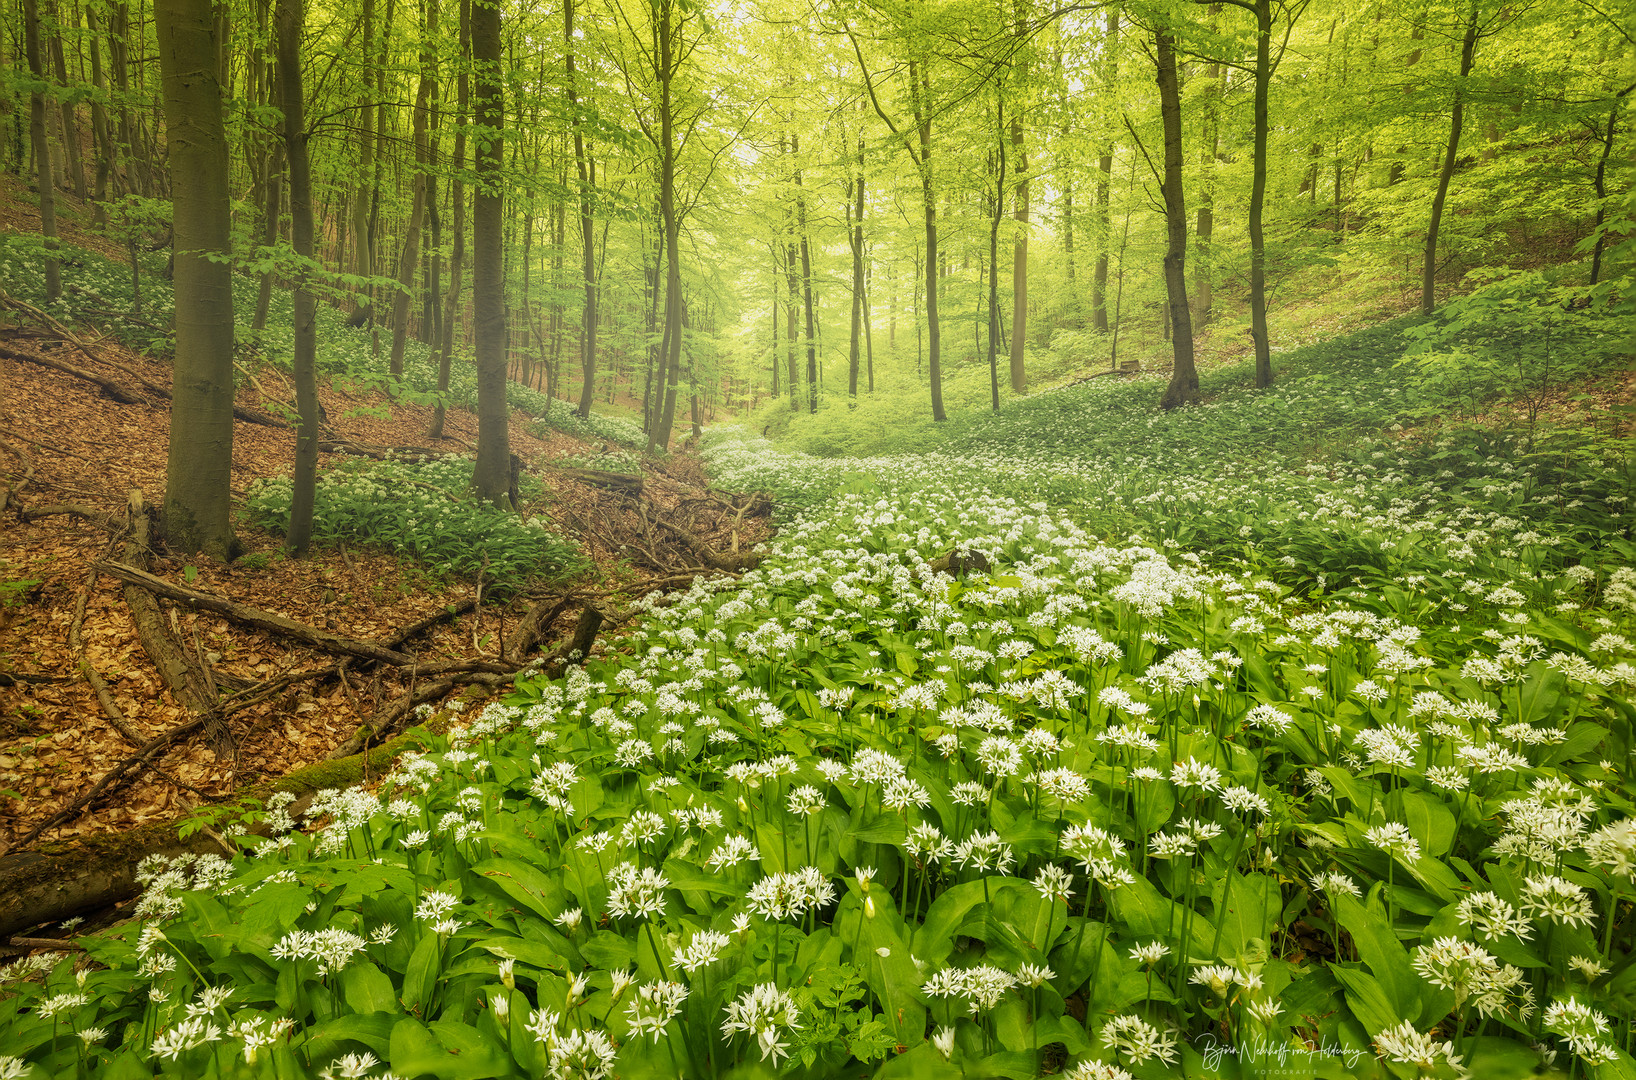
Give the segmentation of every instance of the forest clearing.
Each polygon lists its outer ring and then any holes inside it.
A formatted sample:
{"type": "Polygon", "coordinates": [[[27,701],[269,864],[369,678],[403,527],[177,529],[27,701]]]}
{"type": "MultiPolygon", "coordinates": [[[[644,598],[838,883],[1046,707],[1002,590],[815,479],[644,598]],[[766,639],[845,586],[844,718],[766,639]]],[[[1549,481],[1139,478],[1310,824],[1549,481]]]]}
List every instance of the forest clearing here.
{"type": "Polygon", "coordinates": [[[1636,536],[1636,173],[1628,133],[1636,22],[1581,0],[1342,5],[1318,0],[837,2],[369,0],[21,0],[0,40],[0,1074],[0,1078],[812,1078],[1636,1078],[1636,536]]]}

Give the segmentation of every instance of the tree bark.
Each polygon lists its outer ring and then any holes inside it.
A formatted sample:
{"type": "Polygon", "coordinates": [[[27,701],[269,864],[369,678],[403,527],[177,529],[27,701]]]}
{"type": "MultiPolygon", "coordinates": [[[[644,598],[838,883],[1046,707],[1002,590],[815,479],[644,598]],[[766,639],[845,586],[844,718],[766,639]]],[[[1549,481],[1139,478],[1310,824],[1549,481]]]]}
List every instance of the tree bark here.
{"type": "Polygon", "coordinates": [[[995,179],[994,198],[990,216],[988,255],[989,274],[987,302],[987,332],[986,355],[991,377],[991,406],[996,413],[1000,408],[1000,396],[997,363],[998,344],[1000,335],[998,288],[998,235],[1003,214],[1007,164],[1003,90],[996,89],[996,114],[998,171],[995,179]]]}
{"type": "Polygon", "coordinates": [[[175,325],[175,362],[164,512],[164,536],[173,549],[189,553],[203,551],[226,561],[236,545],[230,523],[233,432],[233,313],[228,155],[217,66],[214,11],[210,0],[156,0],[154,7],[163,90],[173,206],[175,325]]]}
{"type": "Polygon", "coordinates": [[[1183,160],[1180,95],[1173,36],[1168,27],[1160,26],[1155,31],[1157,75],[1164,140],[1163,196],[1167,229],[1167,247],[1163,265],[1172,335],[1173,367],[1171,379],[1161,400],[1161,408],[1170,409],[1197,400],[1199,387],[1195,364],[1193,336],[1187,297],[1185,265],[1187,237],[1187,218],[1182,176],[1183,160]]]}
{"type": "Polygon", "coordinates": [[[475,128],[483,133],[475,155],[476,178],[473,202],[473,305],[478,394],[478,442],[473,485],[480,499],[503,506],[508,498],[510,468],[507,393],[507,337],[503,266],[503,205],[501,169],[504,131],[499,0],[474,0],[470,16],[472,59],[475,77],[475,128]]]}
{"type": "MultiPolygon", "coordinates": [[[[359,161],[357,181],[350,213],[350,225],[353,241],[353,274],[359,277],[368,277],[374,274],[374,256],[370,225],[370,211],[376,186],[375,137],[374,131],[377,94],[367,73],[362,86],[363,100],[359,113],[359,161]]],[[[375,65],[375,0],[362,0],[362,49],[366,72],[375,65]]],[[[371,288],[361,285],[347,325],[362,326],[371,317],[371,288]]]]}
{"type": "Polygon", "coordinates": [[[420,261],[421,224],[424,217],[429,178],[430,158],[427,136],[428,115],[437,90],[435,59],[431,36],[439,20],[436,0],[425,0],[425,16],[421,34],[419,61],[420,69],[412,126],[411,138],[415,162],[411,207],[398,268],[398,289],[394,295],[392,340],[388,371],[395,377],[402,377],[410,323],[416,269],[420,261]]]}
{"type": "Polygon", "coordinates": [[[1473,3],[1468,13],[1462,45],[1459,76],[1454,89],[1450,131],[1432,205],[1424,253],[1420,310],[1423,315],[1430,315],[1435,307],[1435,278],[1437,266],[1437,241],[1448,189],[1456,163],[1463,124],[1466,80],[1472,70],[1477,36],[1478,7],[1473,3]]]}
{"type": "Polygon", "coordinates": [[[446,409],[444,398],[449,389],[452,373],[452,357],[454,330],[458,320],[464,263],[466,212],[464,184],[460,177],[465,165],[466,139],[466,119],[469,95],[469,78],[467,67],[470,44],[470,0],[459,0],[459,46],[453,175],[450,186],[453,211],[453,229],[448,291],[445,302],[439,358],[438,397],[428,438],[442,438],[446,409]]]}
{"type": "MultiPolygon", "coordinates": [[[[1013,313],[1010,342],[1010,382],[1013,393],[1023,394],[1026,390],[1025,352],[1028,316],[1028,228],[1030,217],[1030,188],[1021,111],[1013,108],[1010,126],[1011,142],[1018,176],[1015,193],[1014,219],[1018,228],[1013,244],[1013,264],[1012,287],[1013,313]]],[[[1015,8],[1018,38],[1023,36],[1025,24],[1022,0],[1017,0],[1015,8]]],[[[1027,63],[1018,63],[1018,80],[1027,81],[1027,63]]]]}
{"type": "Polygon", "coordinates": [[[853,199],[849,215],[852,219],[849,236],[852,256],[852,297],[849,342],[849,374],[848,391],[851,398],[857,398],[860,369],[860,342],[864,312],[864,236],[863,219],[865,206],[864,145],[860,126],[857,154],[857,171],[853,183],[853,199]]]}
{"type": "Polygon", "coordinates": [[[582,322],[583,334],[582,364],[583,378],[578,414],[582,418],[589,417],[594,396],[597,361],[598,299],[594,237],[593,194],[595,187],[594,164],[588,156],[580,117],[574,51],[574,0],[564,0],[564,28],[566,87],[572,118],[575,156],[578,175],[584,302],[582,322]]]}
{"type": "MultiPolygon", "coordinates": [[[[297,280],[293,298],[293,332],[292,363],[298,419],[290,525],[286,537],[286,546],[296,556],[306,553],[311,541],[320,432],[320,420],[316,368],[316,298],[304,274],[297,280]]],[[[300,47],[304,24],[304,0],[278,0],[277,11],[278,74],[283,105],[285,155],[289,161],[292,241],[296,256],[309,260],[314,257],[314,222],[309,158],[306,139],[300,47]]]]}
{"type": "Polygon", "coordinates": [[[1251,244],[1250,299],[1253,343],[1255,355],[1255,385],[1259,388],[1271,387],[1274,377],[1271,362],[1265,284],[1265,251],[1263,225],[1263,207],[1267,180],[1268,100],[1271,76],[1270,42],[1271,30],[1271,0],[1254,0],[1257,25],[1254,106],[1254,157],[1248,228],[1251,244]]]}
{"type": "MultiPolygon", "coordinates": [[[[1114,144],[1110,138],[1104,145],[1099,161],[1096,194],[1096,214],[1097,255],[1093,272],[1092,297],[1092,326],[1098,332],[1108,332],[1109,328],[1106,297],[1111,239],[1111,204],[1110,199],[1114,144]]],[[[1117,71],[1114,51],[1117,41],[1119,18],[1117,7],[1110,7],[1107,13],[1103,40],[1104,48],[1103,84],[1105,93],[1111,94],[1117,71]]]]}
{"type": "Polygon", "coordinates": [[[1606,167],[1613,146],[1619,107],[1617,102],[1609,113],[1604,131],[1601,135],[1602,149],[1593,178],[1593,186],[1597,199],[1597,208],[1593,231],[1595,238],[1589,284],[1594,286],[1599,282],[1606,237],[1603,226],[1605,220],[1607,196],[1606,179],[1606,167]]]}
{"type": "Polygon", "coordinates": [[[60,263],[56,255],[57,239],[54,184],[47,128],[45,94],[42,88],[49,82],[42,61],[40,39],[40,19],[36,0],[24,0],[25,48],[31,78],[36,88],[30,95],[30,140],[35,159],[38,206],[45,251],[44,268],[46,302],[54,302],[61,296],[60,263]]]}
{"type": "MultiPolygon", "coordinates": [[[[811,264],[810,239],[808,235],[802,171],[797,164],[794,175],[797,223],[800,241],[800,258],[803,306],[805,319],[805,346],[807,366],[808,413],[816,413],[818,401],[817,349],[811,264]]],[[[792,154],[799,154],[798,135],[791,134],[792,154]]]]}
{"type": "Polygon", "coordinates": [[[938,235],[935,194],[931,169],[931,127],[930,102],[925,100],[929,93],[929,77],[925,71],[925,62],[910,61],[908,69],[919,151],[916,161],[920,175],[925,227],[925,276],[928,355],[928,366],[934,422],[944,422],[947,418],[943,401],[941,382],[941,342],[938,312],[938,235]]]}

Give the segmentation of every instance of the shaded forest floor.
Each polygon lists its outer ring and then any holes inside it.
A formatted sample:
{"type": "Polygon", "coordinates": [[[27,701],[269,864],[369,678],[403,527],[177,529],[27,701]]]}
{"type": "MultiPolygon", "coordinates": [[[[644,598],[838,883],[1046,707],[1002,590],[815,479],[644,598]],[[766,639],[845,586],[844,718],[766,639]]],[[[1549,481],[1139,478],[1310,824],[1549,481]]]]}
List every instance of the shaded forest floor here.
{"type": "MultiPolygon", "coordinates": [[[[566,435],[514,409],[510,450],[523,461],[521,514],[542,517],[585,555],[590,567],[567,581],[528,583],[497,603],[473,582],[437,577],[415,563],[365,546],[317,546],[308,559],[285,558],[280,537],[236,517],[246,554],[230,564],[154,551],[149,570],[170,583],[278,614],[330,634],[377,641],[452,606],[471,609],[414,637],[412,667],[345,663],[337,676],[278,684],[291,675],[336,665],[336,657],[186,604],[161,603],[175,639],[227,702],[261,698],[225,712],[232,750],[218,754],[202,736],[180,741],[41,840],[105,833],[173,818],[253,784],[326,759],[380,714],[430,680],[419,669],[499,666],[525,616],[544,645],[571,631],[580,608],[594,603],[617,625],[621,606],[651,588],[686,584],[703,566],[699,549],[664,527],[667,520],[709,552],[746,552],[769,532],[765,505],[709,493],[697,460],[678,456],[645,461],[639,496],[554,468],[565,461],[596,458],[611,447],[566,435]]],[[[139,744],[185,722],[188,712],[165,688],[141,642],[119,580],[91,569],[98,561],[119,560],[122,542],[108,523],[121,521],[133,490],[157,505],[164,493],[169,424],[169,363],[130,350],[87,324],[68,328],[81,347],[15,307],[0,310],[0,468],[7,499],[0,525],[0,853],[71,803],[139,744]],[[121,402],[88,380],[18,357],[44,357],[137,390],[138,401],[121,402]],[[80,664],[100,675],[126,729],[117,730],[80,664]],[[38,513],[69,505],[79,512],[38,513]]],[[[324,385],[319,392],[335,439],[363,447],[421,448],[432,454],[465,453],[476,443],[476,417],[450,407],[441,441],[428,439],[432,408],[324,385]]],[[[252,481],[290,471],[294,430],[241,420],[235,424],[231,487],[239,504],[252,481]]],[[[272,415],[289,395],[282,371],[250,362],[235,404],[272,415]]],[[[0,230],[37,226],[11,192],[0,198],[0,230]]],[[[325,453],[320,475],[343,456],[325,453]]]]}

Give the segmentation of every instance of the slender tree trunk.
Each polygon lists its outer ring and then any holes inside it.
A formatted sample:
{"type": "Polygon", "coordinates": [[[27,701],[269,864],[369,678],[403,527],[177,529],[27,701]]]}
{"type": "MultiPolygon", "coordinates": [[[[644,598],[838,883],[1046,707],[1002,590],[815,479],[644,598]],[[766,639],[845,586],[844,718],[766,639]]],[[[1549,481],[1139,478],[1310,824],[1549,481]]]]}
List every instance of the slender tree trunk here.
{"type": "MultiPolygon", "coordinates": [[[[1213,303],[1213,273],[1211,244],[1213,235],[1215,168],[1219,153],[1219,117],[1224,66],[1217,62],[1206,66],[1202,99],[1202,135],[1200,151],[1201,183],[1195,211],[1193,287],[1191,298],[1194,325],[1202,328],[1210,321],[1213,303]]],[[[1259,4],[1265,0],[1254,0],[1259,4]]]]}
{"type": "Polygon", "coordinates": [[[1271,76],[1270,42],[1271,32],[1271,0],[1254,0],[1257,23],[1257,43],[1254,101],[1254,157],[1248,227],[1251,244],[1250,300],[1255,364],[1255,385],[1260,388],[1271,386],[1275,377],[1271,365],[1265,282],[1265,251],[1263,227],[1263,207],[1267,182],[1268,100],[1271,76]]]}
{"type": "Polygon", "coordinates": [[[1185,269],[1187,221],[1183,182],[1183,157],[1180,96],[1173,36],[1169,27],[1155,29],[1157,74],[1164,139],[1164,167],[1163,198],[1166,212],[1167,240],[1164,268],[1174,360],[1171,380],[1161,400],[1161,408],[1169,409],[1197,400],[1199,384],[1195,366],[1193,337],[1188,301],[1185,269]]]}
{"type": "MultiPolygon", "coordinates": [[[[1010,342],[1010,383],[1013,393],[1021,394],[1026,391],[1025,353],[1028,315],[1028,228],[1030,217],[1030,187],[1021,111],[1013,108],[1010,123],[1010,137],[1018,176],[1015,192],[1014,218],[1018,228],[1013,244],[1013,263],[1012,286],[1013,312],[1010,342]]],[[[1025,21],[1022,0],[1017,0],[1015,8],[1018,38],[1023,37],[1025,21]]],[[[1018,63],[1018,79],[1026,83],[1027,63],[1018,63]]],[[[994,274],[998,276],[998,264],[994,262],[994,274]]],[[[1002,173],[1004,160],[1002,146],[1002,173]]]]}
{"type": "Polygon", "coordinates": [[[682,349],[682,305],[679,242],[680,215],[676,203],[676,153],[673,79],[680,62],[675,55],[675,39],[673,35],[673,6],[670,0],[660,0],[658,5],[656,72],[660,86],[660,207],[666,250],[666,334],[665,353],[661,366],[663,398],[662,418],[649,438],[648,450],[668,449],[674,418],[675,397],[682,349]]]}
{"type": "Polygon", "coordinates": [[[998,345],[1000,336],[998,286],[998,234],[1003,215],[1007,165],[1005,120],[1003,91],[996,90],[996,118],[998,157],[998,171],[995,179],[994,198],[990,218],[988,257],[989,272],[987,303],[987,358],[991,379],[991,404],[994,411],[1000,410],[1000,395],[997,362],[998,345]]]}
{"type": "Polygon", "coordinates": [[[853,271],[851,316],[849,343],[849,397],[856,398],[858,393],[861,334],[864,317],[864,237],[863,218],[865,207],[864,145],[860,127],[857,154],[857,171],[853,184],[853,200],[850,208],[851,226],[849,238],[851,243],[853,271]]]}
{"type": "MultiPolygon", "coordinates": [[[[799,387],[800,381],[798,336],[799,330],[799,302],[800,288],[799,249],[797,239],[797,220],[793,207],[786,207],[787,236],[785,245],[786,307],[787,384],[791,410],[800,410],[799,387]]],[[[788,142],[781,136],[781,148],[789,153],[788,142]]]]}
{"type": "MultiPolygon", "coordinates": [[[[359,164],[350,216],[352,238],[353,274],[359,277],[371,276],[374,271],[373,251],[370,233],[370,212],[375,186],[375,132],[376,90],[368,72],[374,64],[376,31],[375,26],[375,0],[362,0],[362,48],[366,73],[362,83],[362,101],[358,119],[359,164]]],[[[362,327],[371,315],[371,290],[366,286],[360,286],[348,324],[362,327]]]]}
{"type": "Polygon", "coordinates": [[[1429,316],[1435,307],[1435,278],[1437,267],[1437,241],[1448,189],[1456,163],[1462,129],[1467,78],[1472,70],[1477,36],[1478,7],[1473,3],[1469,11],[1462,43],[1459,77],[1454,90],[1450,131],[1432,205],[1425,246],[1420,309],[1422,314],[1429,316]]]}
{"type": "MultiPolygon", "coordinates": [[[[87,187],[83,166],[75,106],[70,98],[65,97],[60,104],[60,118],[68,180],[77,199],[83,202],[87,196],[87,187]]],[[[53,22],[57,24],[57,33],[52,35],[50,46],[58,83],[66,90],[71,85],[66,64],[61,17],[53,5],[53,22]]]]}
{"type": "Polygon", "coordinates": [[[460,177],[465,166],[467,130],[466,120],[469,101],[470,0],[459,0],[458,64],[453,175],[450,186],[453,211],[452,244],[448,291],[445,303],[439,360],[438,397],[428,438],[442,438],[446,409],[444,401],[451,382],[454,331],[458,321],[464,264],[466,217],[465,186],[460,177]]]}
{"type": "Polygon", "coordinates": [[[779,280],[783,272],[779,262],[779,244],[776,237],[770,245],[773,261],[772,272],[771,309],[771,397],[776,400],[781,396],[780,381],[780,370],[783,364],[783,353],[781,339],[781,325],[782,315],[779,302],[779,280]]]}
{"type": "Polygon", "coordinates": [[[1597,199],[1597,208],[1593,232],[1595,237],[1589,284],[1593,286],[1599,282],[1606,236],[1602,228],[1605,220],[1607,196],[1606,178],[1606,167],[1613,147],[1619,107],[1616,103],[1609,113],[1604,131],[1601,136],[1602,149],[1594,175],[1593,184],[1597,199]]]}
{"type": "Polygon", "coordinates": [[[29,69],[35,88],[30,95],[30,139],[35,159],[39,214],[46,252],[44,263],[45,291],[47,303],[55,302],[61,295],[60,264],[56,255],[57,245],[54,180],[52,173],[52,160],[47,133],[46,96],[43,89],[48,80],[43,64],[39,35],[40,21],[36,0],[24,0],[25,48],[29,69]]]}
{"type": "MultiPolygon", "coordinates": [[[[818,401],[818,365],[810,248],[807,223],[802,171],[798,164],[794,176],[797,222],[799,237],[802,298],[805,320],[805,346],[807,365],[807,382],[808,412],[816,413],[818,401]]],[[[799,155],[799,137],[791,134],[792,154],[799,155]]]]}
{"type": "Polygon", "coordinates": [[[106,206],[109,198],[109,184],[116,155],[104,102],[107,92],[101,61],[100,34],[98,23],[100,13],[95,5],[87,5],[85,11],[93,87],[96,91],[91,100],[92,127],[96,165],[93,214],[93,223],[96,228],[106,230],[108,223],[106,206]]]}
{"type": "Polygon", "coordinates": [[[163,91],[173,203],[175,326],[175,362],[164,512],[164,538],[174,550],[190,553],[203,551],[225,561],[235,548],[230,519],[233,430],[233,314],[228,152],[217,71],[214,11],[210,0],[156,0],[154,8],[163,91]]]}
{"type": "Polygon", "coordinates": [[[935,193],[931,168],[931,120],[929,96],[929,79],[923,63],[910,61],[908,70],[919,149],[916,162],[920,174],[925,227],[926,327],[929,377],[934,422],[944,422],[947,418],[942,397],[941,372],[940,327],[938,313],[938,234],[935,193]]]}
{"type": "Polygon", "coordinates": [[[473,248],[473,315],[478,391],[478,441],[473,483],[478,498],[498,506],[507,503],[510,475],[507,393],[507,336],[503,266],[503,213],[502,176],[504,122],[501,59],[501,21],[498,3],[476,2],[470,12],[471,51],[475,86],[474,127],[483,134],[475,153],[475,179],[472,216],[473,248]]]}
{"type": "MultiPolygon", "coordinates": [[[[286,542],[293,554],[301,555],[310,547],[320,430],[316,369],[316,299],[303,275],[297,282],[293,298],[293,369],[298,420],[291,519],[286,542]]],[[[303,0],[278,0],[277,17],[278,72],[284,120],[283,133],[290,174],[292,241],[296,255],[310,259],[314,254],[314,225],[309,162],[306,142],[300,48],[304,19],[303,0]]]]}
{"type": "Polygon", "coordinates": [[[584,304],[582,322],[584,342],[582,355],[583,379],[578,414],[581,418],[589,417],[594,394],[597,357],[598,296],[594,239],[593,196],[595,181],[594,165],[587,153],[582,122],[580,122],[574,51],[574,0],[564,0],[564,27],[566,86],[573,128],[575,157],[578,174],[584,304]]]}
{"type": "MultiPolygon", "coordinates": [[[[1105,142],[1099,159],[1096,195],[1096,219],[1097,255],[1093,272],[1092,297],[1092,326],[1098,332],[1108,332],[1109,326],[1106,297],[1111,239],[1111,204],[1110,199],[1114,144],[1111,138],[1105,142]]],[[[1118,8],[1109,7],[1103,36],[1105,57],[1102,74],[1105,93],[1110,94],[1117,75],[1115,53],[1119,21],[1118,8]]]]}
{"type": "Polygon", "coordinates": [[[437,0],[425,0],[419,55],[420,72],[414,109],[411,139],[415,163],[412,187],[411,207],[398,268],[398,289],[394,295],[392,341],[388,368],[393,377],[402,378],[412,310],[416,269],[420,262],[420,237],[427,196],[430,162],[427,134],[428,120],[432,102],[437,93],[436,61],[432,35],[439,21],[437,0]]]}

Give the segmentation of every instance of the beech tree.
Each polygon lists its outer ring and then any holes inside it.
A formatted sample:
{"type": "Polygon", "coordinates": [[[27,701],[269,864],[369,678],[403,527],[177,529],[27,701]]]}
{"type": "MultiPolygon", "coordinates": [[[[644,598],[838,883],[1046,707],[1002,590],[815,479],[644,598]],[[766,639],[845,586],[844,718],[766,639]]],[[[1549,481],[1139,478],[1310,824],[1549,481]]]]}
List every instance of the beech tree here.
{"type": "Polygon", "coordinates": [[[234,415],[232,274],[228,152],[218,71],[217,21],[211,0],[156,0],[155,11],[173,208],[175,321],[175,362],[163,520],[165,540],[175,550],[230,558],[235,547],[230,515],[234,415]]]}

